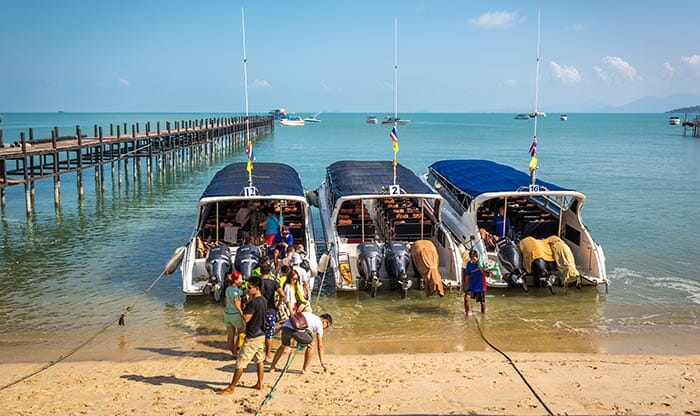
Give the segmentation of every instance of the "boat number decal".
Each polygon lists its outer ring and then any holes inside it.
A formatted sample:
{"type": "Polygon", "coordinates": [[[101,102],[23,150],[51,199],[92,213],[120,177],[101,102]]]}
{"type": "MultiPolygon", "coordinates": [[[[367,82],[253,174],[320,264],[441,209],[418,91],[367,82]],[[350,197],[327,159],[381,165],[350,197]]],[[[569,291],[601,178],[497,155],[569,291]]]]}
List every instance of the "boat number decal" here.
{"type": "Polygon", "coordinates": [[[530,185],[529,186],[529,191],[532,192],[540,192],[540,186],[536,184],[532,184],[530,185]]]}
{"type": "Polygon", "coordinates": [[[400,186],[398,185],[390,185],[389,190],[389,194],[392,195],[400,195],[400,186]]]}
{"type": "Polygon", "coordinates": [[[248,197],[249,196],[254,196],[257,194],[256,189],[256,188],[251,186],[249,187],[245,187],[244,190],[244,195],[248,197]]]}

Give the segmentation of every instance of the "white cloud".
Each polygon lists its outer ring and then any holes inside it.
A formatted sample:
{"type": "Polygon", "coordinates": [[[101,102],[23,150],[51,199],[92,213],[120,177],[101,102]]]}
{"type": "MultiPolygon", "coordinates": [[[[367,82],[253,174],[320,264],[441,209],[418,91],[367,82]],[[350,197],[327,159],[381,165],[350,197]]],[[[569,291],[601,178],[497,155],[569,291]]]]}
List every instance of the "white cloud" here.
{"type": "Polygon", "coordinates": [[[488,12],[480,15],[478,19],[470,19],[469,23],[477,27],[485,29],[500,29],[510,27],[518,18],[517,12],[499,11],[494,12],[488,12]]]}
{"type": "Polygon", "coordinates": [[[129,80],[121,78],[119,78],[118,81],[119,86],[122,86],[127,87],[131,85],[129,80]]]}
{"type": "Polygon", "coordinates": [[[642,78],[637,72],[635,68],[621,58],[613,56],[606,56],[601,60],[612,79],[619,81],[640,81],[642,78]]]}
{"type": "Polygon", "coordinates": [[[700,67],[700,55],[694,54],[694,55],[686,57],[685,56],[681,57],[681,60],[685,62],[694,67],[700,67]]]}
{"type": "Polygon", "coordinates": [[[604,81],[606,81],[608,80],[608,76],[605,70],[598,66],[595,66],[593,69],[597,76],[604,81]]]}
{"type": "Polygon", "coordinates": [[[257,79],[250,83],[250,88],[253,89],[270,89],[272,88],[268,81],[266,80],[261,80],[257,79]]]}
{"type": "Polygon", "coordinates": [[[669,62],[665,62],[662,66],[662,77],[666,78],[670,78],[674,76],[675,75],[677,71],[676,70],[669,62]]]}
{"type": "Polygon", "coordinates": [[[554,61],[549,61],[550,70],[552,71],[556,78],[565,83],[573,83],[580,82],[582,79],[581,75],[578,70],[574,67],[564,66],[559,64],[554,61]]]}

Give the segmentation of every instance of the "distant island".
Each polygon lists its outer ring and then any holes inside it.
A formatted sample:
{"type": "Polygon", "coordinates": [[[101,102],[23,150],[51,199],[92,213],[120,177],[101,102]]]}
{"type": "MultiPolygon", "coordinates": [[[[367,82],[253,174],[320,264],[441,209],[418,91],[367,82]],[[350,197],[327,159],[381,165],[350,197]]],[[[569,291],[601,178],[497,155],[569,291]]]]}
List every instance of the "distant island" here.
{"type": "Polygon", "coordinates": [[[689,107],[685,107],[668,111],[665,113],[693,113],[700,114],[700,105],[696,105],[698,106],[689,107]]]}

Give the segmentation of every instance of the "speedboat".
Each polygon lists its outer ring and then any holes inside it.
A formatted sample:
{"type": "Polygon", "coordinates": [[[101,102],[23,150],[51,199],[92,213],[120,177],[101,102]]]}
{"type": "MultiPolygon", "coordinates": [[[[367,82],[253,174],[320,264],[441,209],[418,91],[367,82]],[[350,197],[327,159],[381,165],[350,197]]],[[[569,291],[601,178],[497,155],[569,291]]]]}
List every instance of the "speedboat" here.
{"type": "Polygon", "coordinates": [[[311,116],[304,118],[304,122],[309,123],[320,123],[321,121],[318,117],[318,113],[311,116]]]}
{"type": "Polygon", "coordinates": [[[397,117],[391,116],[387,116],[382,120],[381,124],[392,124],[403,125],[410,124],[410,120],[406,119],[402,119],[397,117]]]}
{"type": "Polygon", "coordinates": [[[545,112],[539,111],[534,111],[536,112],[531,112],[528,114],[530,118],[541,117],[545,117],[547,116],[545,112]]]}
{"type": "Polygon", "coordinates": [[[249,178],[245,162],[232,163],[217,172],[201,196],[197,205],[195,227],[180,266],[183,292],[188,295],[202,295],[212,293],[218,302],[225,285],[225,275],[235,269],[247,278],[262,256],[262,241],[256,218],[264,217],[264,208],[274,207],[281,217],[282,223],[290,229],[296,247],[302,247],[313,276],[317,270],[316,250],[309,207],[299,175],[296,170],[286,164],[256,162],[249,178]],[[238,216],[239,210],[247,209],[247,215],[238,216]],[[236,222],[243,216],[242,223],[236,222]]]}
{"type": "Polygon", "coordinates": [[[680,117],[674,116],[673,116],[669,118],[669,124],[672,125],[680,125],[681,121],[680,122],[680,117]]]}
{"type": "Polygon", "coordinates": [[[568,119],[568,115],[566,114],[560,114],[560,120],[563,121],[567,121],[568,119]]]}
{"type": "MultiPolygon", "coordinates": [[[[465,246],[466,250],[474,249],[482,256],[499,263],[500,271],[506,283],[514,285],[515,281],[529,285],[546,285],[552,290],[553,285],[567,285],[575,278],[576,284],[605,285],[606,291],[608,282],[605,266],[605,258],[602,247],[594,241],[581,218],[581,209],[586,198],[582,193],[537,179],[533,185],[529,175],[508,166],[485,160],[441,160],[429,166],[427,174],[423,176],[424,182],[440,193],[447,202],[442,217],[443,221],[452,232],[457,241],[465,246]],[[503,219],[499,224],[511,224],[509,228],[499,233],[494,227],[494,217],[500,208],[504,208],[503,219]],[[510,242],[510,258],[505,260],[501,254],[502,242],[510,242]],[[498,234],[505,237],[492,238],[498,234]],[[569,260],[567,269],[564,260],[569,260]],[[506,268],[506,263],[511,263],[511,267],[506,268]],[[556,255],[561,250],[561,256],[556,255]]],[[[491,287],[501,287],[503,283],[489,282],[491,287]]]]}
{"type": "Polygon", "coordinates": [[[404,297],[410,287],[420,287],[423,280],[412,282],[420,268],[413,264],[414,272],[408,273],[410,266],[409,252],[421,241],[418,245],[433,244],[440,264],[435,264],[440,274],[442,287],[456,288],[461,286],[461,260],[454,239],[441,222],[443,198],[427,186],[411,171],[400,164],[393,165],[392,161],[339,161],[327,166],[325,180],[315,192],[320,212],[329,260],[329,273],[334,277],[337,291],[370,290],[373,296],[379,286],[390,287],[399,291],[404,297]]]}
{"type": "Polygon", "coordinates": [[[521,113],[522,114],[517,114],[514,118],[514,119],[519,120],[527,120],[531,117],[527,114],[521,113]]]}
{"type": "Polygon", "coordinates": [[[280,122],[282,125],[289,126],[302,126],[306,123],[305,122],[304,120],[297,116],[298,117],[290,117],[281,119],[280,122]]]}
{"type": "Polygon", "coordinates": [[[366,122],[369,124],[377,124],[378,122],[378,120],[376,116],[371,115],[371,116],[368,117],[366,122]]]}

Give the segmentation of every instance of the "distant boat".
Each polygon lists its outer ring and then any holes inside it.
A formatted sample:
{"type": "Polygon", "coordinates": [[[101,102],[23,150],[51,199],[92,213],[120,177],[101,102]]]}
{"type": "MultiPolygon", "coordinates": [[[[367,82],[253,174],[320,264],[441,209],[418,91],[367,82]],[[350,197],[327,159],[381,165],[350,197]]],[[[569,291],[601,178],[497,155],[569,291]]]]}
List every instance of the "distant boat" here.
{"type": "Polygon", "coordinates": [[[529,113],[529,117],[531,118],[538,117],[545,117],[547,116],[545,112],[539,111],[535,111],[537,112],[533,112],[529,113]]]}
{"type": "Polygon", "coordinates": [[[371,116],[368,117],[366,122],[369,124],[377,124],[378,122],[378,120],[376,116],[371,115],[371,116]]]}
{"type": "Polygon", "coordinates": [[[276,120],[282,119],[287,117],[287,110],[284,108],[279,108],[274,110],[273,110],[268,113],[269,114],[276,120]]]}
{"type": "Polygon", "coordinates": [[[291,117],[289,118],[284,118],[280,120],[280,124],[287,126],[301,126],[305,125],[305,121],[299,117],[291,117]]]}
{"type": "Polygon", "coordinates": [[[560,116],[560,120],[563,121],[567,121],[568,119],[568,115],[566,114],[561,114],[560,116]]]}
{"type": "Polygon", "coordinates": [[[671,118],[670,116],[669,123],[671,125],[680,125],[680,118],[676,116],[672,116],[671,118]]]}
{"type": "Polygon", "coordinates": [[[528,114],[521,113],[523,114],[517,114],[514,118],[514,119],[519,120],[528,120],[530,118],[528,114]]]}
{"type": "Polygon", "coordinates": [[[410,124],[410,120],[406,119],[402,119],[398,117],[391,116],[387,116],[382,120],[381,124],[394,124],[403,125],[410,124]]]}
{"type": "Polygon", "coordinates": [[[305,122],[310,123],[320,123],[321,121],[318,117],[319,113],[317,113],[304,119],[305,122]]]}

